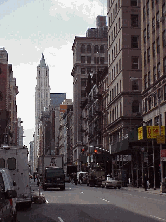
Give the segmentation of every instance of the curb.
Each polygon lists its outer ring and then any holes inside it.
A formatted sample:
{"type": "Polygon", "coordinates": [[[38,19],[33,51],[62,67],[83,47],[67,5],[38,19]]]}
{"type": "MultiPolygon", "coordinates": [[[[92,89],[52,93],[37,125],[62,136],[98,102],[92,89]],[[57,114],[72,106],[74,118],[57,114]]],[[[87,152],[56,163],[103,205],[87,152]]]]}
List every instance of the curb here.
{"type": "Polygon", "coordinates": [[[123,190],[131,191],[144,192],[151,194],[157,195],[161,195],[166,196],[166,193],[161,193],[159,189],[158,192],[154,192],[151,190],[150,189],[146,191],[142,189],[141,191],[138,187],[138,189],[136,189],[132,188],[134,189],[130,188],[129,189],[124,187],[123,186],[123,190]]]}

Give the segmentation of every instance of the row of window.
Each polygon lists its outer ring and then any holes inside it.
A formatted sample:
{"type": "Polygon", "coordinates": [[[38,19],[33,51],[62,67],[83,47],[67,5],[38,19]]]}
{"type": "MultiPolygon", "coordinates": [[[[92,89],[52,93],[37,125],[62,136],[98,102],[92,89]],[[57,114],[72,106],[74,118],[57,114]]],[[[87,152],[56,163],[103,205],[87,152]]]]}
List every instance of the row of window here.
{"type": "MultiPolygon", "coordinates": [[[[113,21],[115,18],[121,5],[120,3],[120,0],[118,0],[118,2],[115,4],[115,7],[113,8],[113,13],[111,13],[111,18],[110,19],[112,20],[109,22],[110,23],[112,24],[113,21]]],[[[109,3],[109,8],[113,3],[114,2],[113,0],[109,0],[108,4],[109,3]],[[111,2],[110,2],[111,1],[111,2]],[[110,4],[111,3],[111,4],[110,4]]]]}
{"type": "MultiPolygon", "coordinates": [[[[157,69],[155,65],[153,68],[153,83],[157,81],[161,76],[161,70],[160,61],[157,65],[157,69]]],[[[144,80],[144,87],[145,91],[152,83],[150,70],[146,75],[145,73],[144,80]]],[[[163,73],[166,74],[166,56],[163,60],[163,73]]]]}
{"type": "MultiPolygon", "coordinates": [[[[9,170],[15,170],[16,168],[16,159],[14,158],[8,158],[7,161],[7,165],[9,170]]],[[[6,168],[5,159],[1,158],[0,159],[0,168],[6,168]]]]}
{"type": "MultiPolygon", "coordinates": [[[[91,45],[87,45],[87,46],[83,44],[81,46],[81,53],[87,53],[85,52],[90,53],[92,52],[92,48],[91,45]]],[[[104,45],[100,45],[99,47],[99,45],[95,45],[94,48],[94,53],[104,53],[104,45]]]]}
{"type": "Polygon", "coordinates": [[[111,78],[112,76],[111,81],[113,81],[115,79],[116,75],[120,74],[119,73],[122,69],[121,63],[121,59],[119,59],[119,63],[117,62],[116,66],[114,66],[113,70],[112,68],[112,73],[111,78]]]}
{"type": "MultiPolygon", "coordinates": [[[[105,58],[103,57],[94,57],[94,64],[100,64],[98,63],[103,64],[104,64],[105,60],[105,58]]],[[[91,56],[86,56],[88,57],[82,56],[81,57],[81,63],[86,63],[86,61],[89,65],[91,62],[91,56]]]]}
{"type": "MultiPolygon", "coordinates": [[[[153,125],[155,126],[159,126],[159,115],[155,117],[154,118],[152,123],[152,119],[148,120],[146,123],[147,126],[153,126],[153,125]]],[[[162,124],[162,114],[160,114],[160,126],[165,125],[166,127],[166,111],[165,114],[165,123],[162,124]]]]}
{"type": "Polygon", "coordinates": [[[166,100],[166,85],[164,85],[164,86],[158,89],[157,92],[147,98],[146,97],[143,101],[143,112],[147,112],[151,110],[153,108],[157,106],[159,102],[159,97],[160,99],[160,101],[165,100],[166,100]]]}
{"type": "MultiPolygon", "coordinates": [[[[146,17],[148,21],[149,17],[149,12],[151,8],[150,9],[150,4],[148,4],[151,2],[152,11],[153,10],[155,6],[154,4],[154,0],[152,0],[149,2],[149,0],[147,2],[147,3],[143,8],[143,20],[144,22],[146,17]]],[[[159,16],[159,10],[156,14],[156,26],[158,26],[159,21],[160,23],[160,18],[161,16],[159,16]]],[[[162,17],[164,18],[165,16],[166,9],[165,4],[165,2],[162,6],[162,17]]],[[[154,24],[155,26],[155,18],[153,18],[152,21],[152,28],[154,24]]],[[[158,0],[156,0],[156,5],[158,2],[158,0]]],[[[162,20],[164,21],[164,19],[162,20]]]]}
{"type": "MultiPolygon", "coordinates": [[[[110,121],[111,123],[117,119],[121,116],[122,116],[122,108],[121,101],[119,107],[118,105],[115,107],[114,108],[111,112],[110,110],[110,121]]],[[[140,105],[138,100],[134,100],[132,103],[132,113],[139,113],[140,111],[140,105]]]]}

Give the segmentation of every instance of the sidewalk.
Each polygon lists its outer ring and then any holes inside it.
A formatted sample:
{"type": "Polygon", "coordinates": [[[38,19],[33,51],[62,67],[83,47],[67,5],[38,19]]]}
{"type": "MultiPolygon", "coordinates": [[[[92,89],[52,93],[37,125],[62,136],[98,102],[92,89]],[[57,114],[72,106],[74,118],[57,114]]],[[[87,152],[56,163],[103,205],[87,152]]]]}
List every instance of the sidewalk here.
{"type": "Polygon", "coordinates": [[[147,189],[147,191],[145,191],[145,188],[139,187],[140,188],[130,186],[129,184],[128,187],[122,187],[123,190],[131,191],[144,192],[152,194],[166,196],[166,193],[162,193],[160,190],[160,188],[156,188],[156,190],[154,190],[154,188],[147,189]]]}
{"type": "Polygon", "coordinates": [[[34,181],[32,178],[30,181],[31,190],[32,198],[33,202],[38,203],[45,203],[45,198],[42,192],[43,190],[40,188],[39,187],[37,184],[37,179],[34,183],[34,181]],[[40,195],[39,192],[39,188],[40,190],[40,195]]]}

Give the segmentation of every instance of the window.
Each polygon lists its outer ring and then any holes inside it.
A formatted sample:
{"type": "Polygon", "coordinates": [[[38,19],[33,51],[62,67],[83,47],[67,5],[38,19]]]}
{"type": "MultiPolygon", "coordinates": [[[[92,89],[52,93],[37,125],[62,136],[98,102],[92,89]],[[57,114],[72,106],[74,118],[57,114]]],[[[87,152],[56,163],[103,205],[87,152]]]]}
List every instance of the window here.
{"type": "Polygon", "coordinates": [[[99,64],[99,57],[94,57],[94,62],[95,64],[99,64]]]}
{"type": "Polygon", "coordinates": [[[160,45],[159,38],[157,38],[157,53],[160,53],[160,45]]]}
{"type": "Polygon", "coordinates": [[[154,0],[151,0],[152,4],[152,10],[154,7],[154,0]]]}
{"type": "Polygon", "coordinates": [[[163,71],[165,75],[166,73],[166,56],[163,60],[163,71]]]}
{"type": "Polygon", "coordinates": [[[150,87],[151,83],[150,72],[149,70],[148,75],[148,87],[150,87]]]}
{"type": "Polygon", "coordinates": [[[164,100],[166,100],[166,85],[164,85],[164,100]]]}
{"type": "Polygon", "coordinates": [[[132,57],[132,69],[138,69],[138,57],[132,57]]]}
{"type": "Polygon", "coordinates": [[[118,74],[118,62],[116,65],[116,74],[118,74]]]}
{"type": "Polygon", "coordinates": [[[81,97],[86,97],[86,91],[85,90],[81,90],[81,97]]]}
{"type": "Polygon", "coordinates": [[[100,64],[104,64],[104,57],[100,57],[100,64]]]}
{"type": "Polygon", "coordinates": [[[145,20],[146,14],[145,6],[144,5],[143,12],[143,22],[145,20]]]}
{"type": "Polygon", "coordinates": [[[147,51],[147,60],[149,64],[150,61],[150,48],[148,48],[147,51]]]}
{"type": "Polygon", "coordinates": [[[155,17],[153,17],[152,20],[152,32],[156,31],[155,30],[155,17]]]}
{"type": "Polygon", "coordinates": [[[83,43],[81,46],[81,53],[85,53],[85,45],[83,43]]]}
{"type": "Polygon", "coordinates": [[[131,36],[131,48],[138,48],[138,36],[131,36]]]}
{"type": "Polygon", "coordinates": [[[85,68],[81,68],[81,74],[85,74],[85,68]]]}
{"type": "Polygon", "coordinates": [[[156,67],[157,66],[153,67],[153,81],[154,83],[157,79],[157,72],[156,67]]]}
{"type": "Polygon", "coordinates": [[[16,168],[16,159],[14,158],[9,158],[7,159],[8,169],[11,170],[15,170],[16,168]]]}
{"type": "Polygon", "coordinates": [[[119,52],[121,48],[120,42],[120,38],[119,40],[119,52]]]}
{"type": "Polygon", "coordinates": [[[150,111],[152,107],[152,105],[151,96],[150,98],[149,96],[148,101],[148,105],[150,111]]]}
{"type": "Polygon", "coordinates": [[[87,53],[91,53],[91,45],[87,45],[87,53]]]}
{"type": "Polygon", "coordinates": [[[138,80],[133,80],[132,83],[132,90],[138,90],[138,80]]]}
{"type": "Polygon", "coordinates": [[[152,45],[153,57],[155,57],[156,50],[155,47],[155,43],[154,41],[152,45]]]}
{"type": "MultiPolygon", "coordinates": [[[[159,126],[159,115],[155,117],[154,120],[154,124],[155,126],[159,126]]],[[[162,115],[160,113],[160,124],[162,127],[162,115]]]]}
{"type": "Polygon", "coordinates": [[[160,67],[160,63],[158,63],[157,66],[157,78],[161,77],[160,76],[160,69],[161,71],[160,67]]]}
{"type": "Polygon", "coordinates": [[[158,29],[160,20],[159,15],[159,10],[156,14],[156,26],[158,29]]]}
{"type": "Polygon", "coordinates": [[[131,6],[139,6],[137,4],[137,0],[131,0],[131,6]]]}
{"type": "Polygon", "coordinates": [[[146,66],[146,50],[144,53],[144,66],[146,66]]]}
{"type": "Polygon", "coordinates": [[[122,105],[120,101],[120,116],[122,116],[122,105]]]}
{"type": "Polygon", "coordinates": [[[120,19],[119,17],[119,30],[121,28],[120,19]]]}
{"type": "Polygon", "coordinates": [[[121,58],[119,61],[119,71],[121,71],[121,58]]]}
{"type": "Polygon", "coordinates": [[[82,77],[81,82],[81,86],[84,87],[86,86],[86,79],[83,79],[82,77]]]}
{"type": "Polygon", "coordinates": [[[146,30],[145,28],[143,32],[144,34],[144,44],[146,44],[146,30]]]}
{"type": "Polygon", "coordinates": [[[94,53],[98,53],[99,52],[99,48],[98,45],[95,45],[94,48],[94,53]]]}
{"type": "Polygon", "coordinates": [[[100,53],[104,53],[104,45],[101,45],[100,48],[100,53]]]}
{"type": "Polygon", "coordinates": [[[138,15],[131,15],[131,26],[134,27],[138,27],[138,15]]]}
{"type": "Polygon", "coordinates": [[[117,96],[119,92],[118,91],[118,82],[117,85],[117,96]]]}
{"type": "Polygon", "coordinates": [[[162,6],[162,15],[164,19],[162,20],[165,20],[165,2],[162,6]]]}
{"type": "Polygon", "coordinates": [[[120,81],[120,94],[121,92],[121,79],[120,81]]]}
{"type": "Polygon", "coordinates": [[[0,158],[0,168],[5,168],[5,160],[2,158],[0,158]]]}
{"type": "Polygon", "coordinates": [[[152,119],[151,119],[147,121],[146,125],[148,126],[152,126],[152,119]]]}
{"type": "Polygon", "coordinates": [[[132,104],[132,112],[135,113],[139,112],[139,101],[138,100],[134,100],[132,104]]]}
{"type": "Polygon", "coordinates": [[[146,90],[148,87],[147,75],[145,75],[144,78],[144,89],[146,90]]]}
{"type": "Polygon", "coordinates": [[[110,103],[112,99],[111,98],[111,90],[110,93],[110,103]]]}
{"type": "Polygon", "coordinates": [[[166,30],[164,30],[162,36],[163,43],[163,47],[165,47],[166,45],[166,30]]]}
{"type": "Polygon", "coordinates": [[[87,69],[87,74],[90,74],[91,72],[91,68],[89,66],[87,69]]]}
{"type": "Polygon", "coordinates": [[[147,99],[145,99],[145,112],[147,112],[147,99]]]}
{"type": "Polygon", "coordinates": [[[147,26],[147,39],[151,38],[150,37],[150,32],[149,23],[147,26]]]}
{"type": "Polygon", "coordinates": [[[147,16],[149,16],[149,0],[148,0],[146,9],[147,11],[147,16]]]}
{"type": "Polygon", "coordinates": [[[81,63],[85,63],[85,56],[81,56],[81,63]]]}
{"type": "Polygon", "coordinates": [[[89,56],[87,56],[87,63],[91,63],[91,57],[89,56]]]}
{"type": "Polygon", "coordinates": [[[154,101],[154,107],[158,106],[157,105],[157,97],[155,93],[153,97],[154,101]]]}

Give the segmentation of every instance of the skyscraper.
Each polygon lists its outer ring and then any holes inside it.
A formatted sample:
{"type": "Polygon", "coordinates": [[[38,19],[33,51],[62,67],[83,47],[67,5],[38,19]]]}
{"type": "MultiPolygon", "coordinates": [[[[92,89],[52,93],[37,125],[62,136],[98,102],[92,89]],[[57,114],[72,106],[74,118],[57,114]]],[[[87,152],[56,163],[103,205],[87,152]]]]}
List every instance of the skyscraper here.
{"type": "Polygon", "coordinates": [[[38,168],[37,167],[37,159],[39,144],[38,135],[39,137],[39,128],[42,111],[46,111],[49,109],[50,101],[50,95],[49,76],[49,69],[48,65],[46,65],[44,57],[43,53],[41,58],[40,63],[37,67],[37,84],[35,90],[35,147],[34,169],[38,168]]]}

